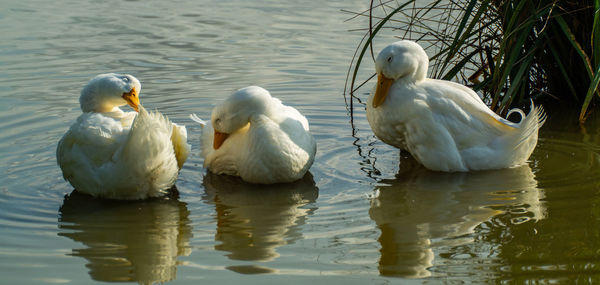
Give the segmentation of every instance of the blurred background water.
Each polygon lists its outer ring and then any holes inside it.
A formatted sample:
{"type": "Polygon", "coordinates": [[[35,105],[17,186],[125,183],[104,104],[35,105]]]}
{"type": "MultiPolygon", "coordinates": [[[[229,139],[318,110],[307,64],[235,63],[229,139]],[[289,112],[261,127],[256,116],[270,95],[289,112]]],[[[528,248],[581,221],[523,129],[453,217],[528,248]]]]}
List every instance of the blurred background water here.
{"type": "MultiPolygon", "coordinates": [[[[368,8],[368,1],[114,1],[4,1],[0,10],[0,248],[0,284],[85,283],[96,281],[152,283],[171,281],[181,283],[214,282],[260,284],[267,282],[361,284],[415,283],[445,281],[490,282],[592,282],[600,280],[600,193],[598,120],[591,118],[584,129],[549,110],[549,121],[540,132],[540,142],[529,164],[518,168],[472,173],[433,173],[422,168],[408,156],[374,138],[367,123],[362,105],[357,105],[352,126],[343,95],[347,68],[363,32],[351,31],[365,26],[366,18],[345,22],[350,16],[340,9],[359,11],[368,8]],[[141,101],[147,108],[160,110],[177,123],[186,124],[193,150],[176,183],[180,195],[139,202],[104,201],[77,194],[63,178],[55,159],[56,143],[80,113],[78,98],[81,88],[94,75],[107,72],[130,73],[142,81],[141,101]],[[260,85],[307,116],[319,148],[310,174],[296,183],[263,187],[245,184],[238,179],[206,174],[199,156],[199,127],[187,118],[191,112],[208,119],[213,105],[236,89],[249,85],[260,85]]],[[[373,83],[369,83],[358,96],[364,99],[373,83]]],[[[374,69],[365,62],[363,78],[374,69]]],[[[395,39],[390,36],[388,42],[377,43],[379,49],[395,39]]]]}

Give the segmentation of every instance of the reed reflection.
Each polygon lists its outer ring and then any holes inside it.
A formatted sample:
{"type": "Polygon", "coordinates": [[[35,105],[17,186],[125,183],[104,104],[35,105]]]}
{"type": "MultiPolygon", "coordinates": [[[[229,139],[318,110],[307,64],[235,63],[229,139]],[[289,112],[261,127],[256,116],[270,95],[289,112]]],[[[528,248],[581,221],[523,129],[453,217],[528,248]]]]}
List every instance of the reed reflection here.
{"type": "Polygon", "coordinates": [[[188,210],[185,204],[172,197],[139,201],[114,201],[97,199],[74,191],[66,197],[60,209],[59,227],[60,231],[58,235],[67,237],[85,246],[73,249],[71,255],[85,258],[88,262],[86,266],[92,279],[100,281],[117,282],[135,282],[146,284],[175,280],[178,263],[177,256],[188,256],[192,252],[188,242],[192,236],[188,210]]]}
{"type": "Polygon", "coordinates": [[[214,249],[229,252],[227,256],[234,260],[257,261],[269,261],[278,257],[277,248],[302,238],[300,226],[304,224],[308,215],[312,215],[316,208],[308,204],[314,202],[318,196],[318,190],[311,174],[307,173],[301,180],[291,183],[268,185],[257,185],[247,183],[236,177],[217,175],[208,172],[204,178],[204,184],[206,191],[206,200],[210,203],[214,203],[216,208],[217,228],[215,239],[220,242],[214,249]]]}
{"type": "Polygon", "coordinates": [[[408,169],[403,168],[395,179],[380,181],[386,185],[375,188],[377,198],[373,199],[369,214],[381,231],[379,242],[381,246],[379,264],[380,275],[419,278],[430,276],[429,267],[433,266],[435,255],[432,243],[437,246],[454,246],[468,243],[473,241],[475,227],[497,215],[504,213],[511,213],[513,223],[521,223],[532,220],[539,220],[545,218],[545,209],[541,200],[544,196],[543,192],[539,189],[533,173],[527,165],[516,168],[465,173],[449,173],[433,172],[415,164],[408,169]]]}

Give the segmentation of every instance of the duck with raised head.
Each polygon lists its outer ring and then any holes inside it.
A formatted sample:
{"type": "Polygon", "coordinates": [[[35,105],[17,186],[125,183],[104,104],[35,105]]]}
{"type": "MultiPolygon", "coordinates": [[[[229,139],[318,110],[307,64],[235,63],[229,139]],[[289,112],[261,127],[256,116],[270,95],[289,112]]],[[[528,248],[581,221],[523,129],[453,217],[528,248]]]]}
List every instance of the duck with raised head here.
{"type": "Polygon", "coordinates": [[[537,144],[539,128],[543,125],[546,117],[541,107],[531,104],[531,110],[527,116],[520,109],[513,109],[508,114],[517,113],[521,115],[520,123],[515,123],[501,117],[489,109],[473,89],[454,82],[427,78],[429,59],[423,48],[413,41],[402,40],[385,47],[378,55],[376,59],[377,84],[369,96],[366,108],[368,121],[375,135],[385,143],[407,151],[419,162],[431,170],[450,172],[506,168],[526,163],[537,144]]]}
{"type": "MultiPolygon", "coordinates": [[[[268,184],[290,182],[301,179],[312,165],[316,151],[316,143],[309,131],[309,125],[307,120],[299,111],[292,107],[284,105],[279,99],[272,97],[268,91],[258,86],[252,86],[240,89],[213,108],[210,122],[205,125],[202,131],[202,147],[201,154],[204,159],[204,167],[216,174],[223,174],[241,177],[244,181],[253,183],[268,184]]],[[[195,115],[191,115],[192,119],[204,125],[204,122],[195,115]]]]}
{"type": "Polygon", "coordinates": [[[173,186],[190,150],[185,126],[180,126],[170,122],[168,118],[157,112],[148,112],[139,103],[139,94],[141,87],[139,80],[132,76],[110,73],[96,76],[83,88],[79,100],[82,113],[58,143],[57,152],[57,161],[65,178],[77,191],[102,198],[134,200],[162,196],[173,186]],[[131,106],[136,112],[124,112],[119,107],[125,105],[131,106]]]}

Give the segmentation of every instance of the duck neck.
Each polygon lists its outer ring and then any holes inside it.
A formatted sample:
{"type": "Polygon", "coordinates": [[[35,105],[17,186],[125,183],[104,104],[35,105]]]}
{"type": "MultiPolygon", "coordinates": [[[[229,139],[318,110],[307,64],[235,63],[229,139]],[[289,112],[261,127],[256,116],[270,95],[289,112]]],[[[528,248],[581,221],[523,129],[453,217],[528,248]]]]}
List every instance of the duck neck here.
{"type": "Polygon", "coordinates": [[[122,101],[120,98],[115,99],[99,97],[95,96],[80,96],[80,106],[82,111],[86,112],[107,113],[108,112],[120,111],[119,106],[123,106],[122,101]]]}
{"type": "Polygon", "coordinates": [[[122,111],[119,107],[113,107],[110,111],[102,112],[100,112],[104,115],[115,118],[121,118],[125,116],[128,112],[126,112],[122,111]]]}
{"type": "Polygon", "coordinates": [[[405,85],[412,85],[416,84],[419,80],[412,75],[408,75],[410,76],[404,76],[399,78],[394,81],[393,85],[398,85],[396,84],[405,85]]]}

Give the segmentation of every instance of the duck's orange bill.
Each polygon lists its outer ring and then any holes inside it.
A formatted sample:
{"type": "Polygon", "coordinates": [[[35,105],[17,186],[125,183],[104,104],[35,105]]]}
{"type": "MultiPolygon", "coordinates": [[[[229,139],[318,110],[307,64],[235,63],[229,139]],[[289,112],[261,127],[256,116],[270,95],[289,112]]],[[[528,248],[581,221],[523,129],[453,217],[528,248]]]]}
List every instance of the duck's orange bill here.
{"type": "Polygon", "coordinates": [[[134,88],[132,88],[130,92],[126,93],[123,93],[122,98],[126,101],[129,106],[133,108],[136,112],[139,112],[139,104],[140,104],[139,100],[138,91],[134,88]]]}
{"type": "Polygon", "coordinates": [[[218,132],[217,130],[214,130],[214,133],[213,148],[216,150],[220,148],[229,135],[230,134],[218,132]]]}
{"type": "Polygon", "coordinates": [[[373,99],[372,104],[374,108],[376,108],[382,104],[385,100],[387,95],[388,95],[390,88],[394,81],[394,80],[386,77],[381,73],[379,73],[378,76],[377,84],[375,93],[373,99]]]}

